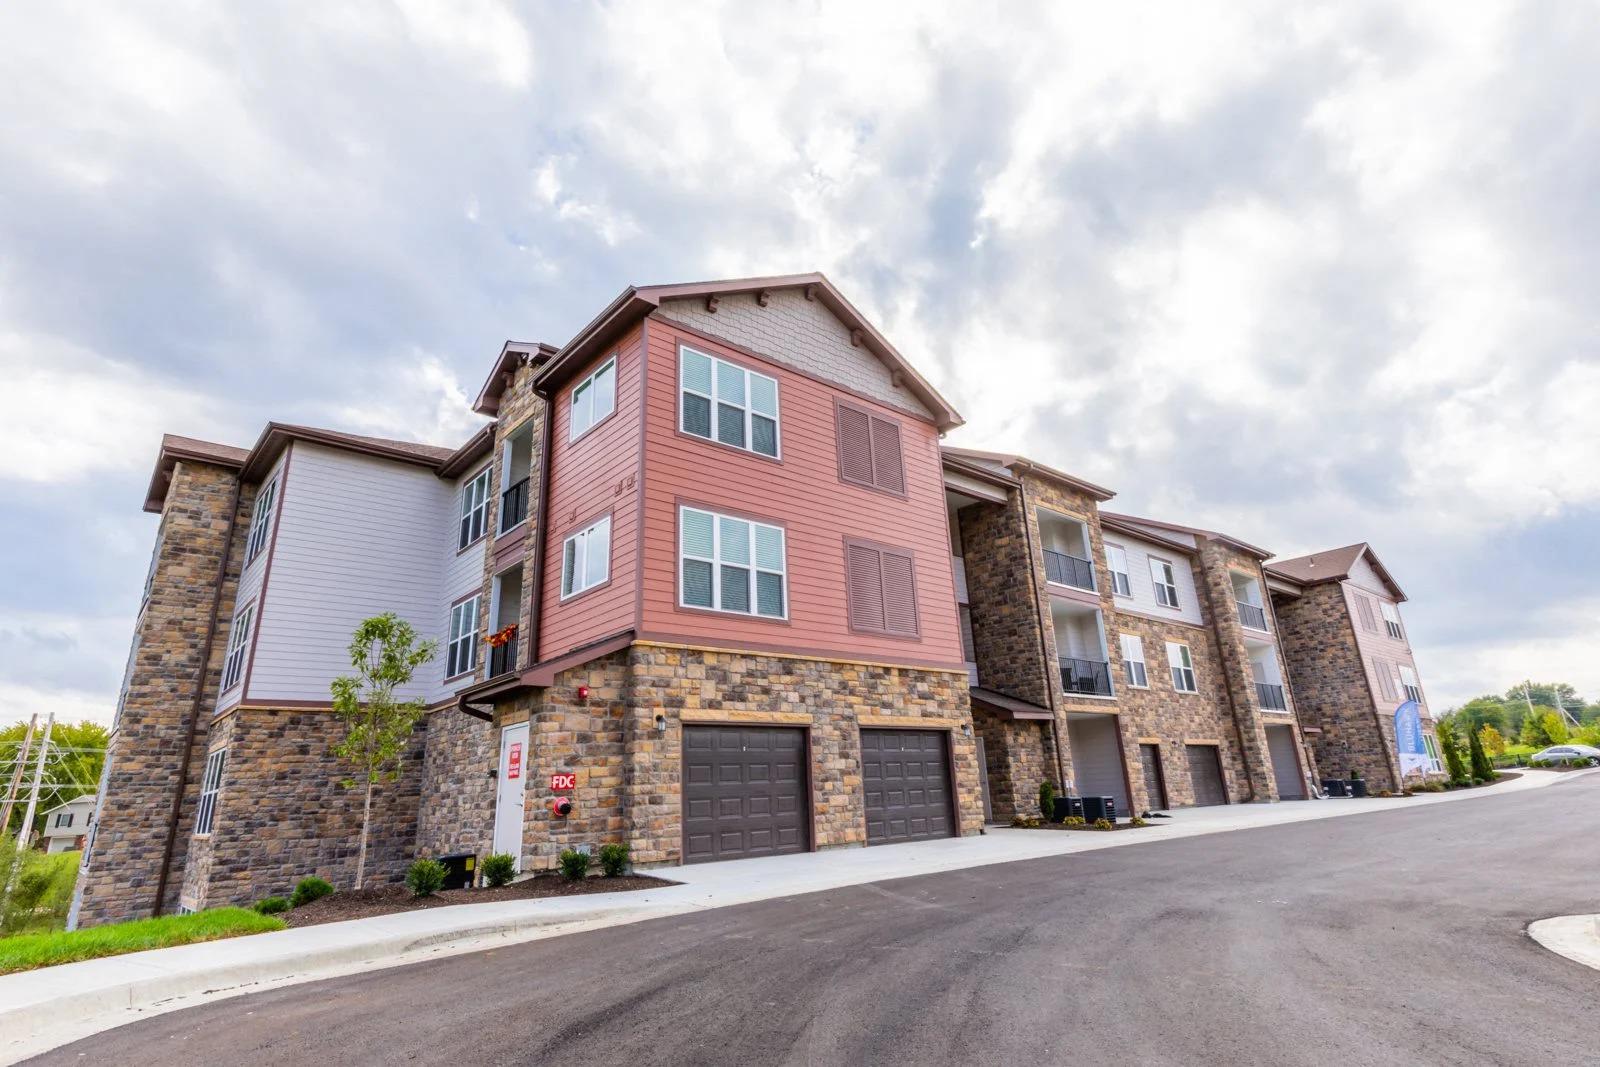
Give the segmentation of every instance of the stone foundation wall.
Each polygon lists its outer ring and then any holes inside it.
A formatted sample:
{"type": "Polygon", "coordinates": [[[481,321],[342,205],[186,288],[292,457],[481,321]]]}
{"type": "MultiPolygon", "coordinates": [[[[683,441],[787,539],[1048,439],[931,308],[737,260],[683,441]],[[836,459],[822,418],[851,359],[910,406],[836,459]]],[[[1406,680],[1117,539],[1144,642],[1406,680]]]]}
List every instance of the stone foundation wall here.
{"type": "Polygon", "coordinates": [[[416,855],[433,856],[470,851],[481,857],[492,851],[497,782],[490,772],[496,769],[499,755],[498,730],[491,724],[448,706],[427,716],[417,824],[416,855]]]}
{"type": "Polygon", "coordinates": [[[999,822],[1007,822],[1017,814],[1038,815],[1038,788],[1046,780],[1058,785],[1049,726],[1046,722],[1035,720],[1011,720],[974,708],[973,721],[978,735],[983,741],[993,818],[999,822]]]}

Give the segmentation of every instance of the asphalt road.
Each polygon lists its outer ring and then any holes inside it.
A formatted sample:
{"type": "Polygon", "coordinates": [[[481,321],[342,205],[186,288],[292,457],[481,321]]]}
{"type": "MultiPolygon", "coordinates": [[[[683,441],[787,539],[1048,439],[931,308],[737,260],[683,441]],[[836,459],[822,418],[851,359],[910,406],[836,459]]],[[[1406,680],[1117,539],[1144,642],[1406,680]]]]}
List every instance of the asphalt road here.
{"type": "Polygon", "coordinates": [[[1600,974],[1549,953],[1525,937],[1526,923],[1550,915],[1600,910],[1600,775],[1544,790],[918,877],[586,933],[217,1002],[109,1031],[32,1061],[53,1064],[452,1064],[1052,1064],[1595,1064],[1600,1061],[1600,974]]]}

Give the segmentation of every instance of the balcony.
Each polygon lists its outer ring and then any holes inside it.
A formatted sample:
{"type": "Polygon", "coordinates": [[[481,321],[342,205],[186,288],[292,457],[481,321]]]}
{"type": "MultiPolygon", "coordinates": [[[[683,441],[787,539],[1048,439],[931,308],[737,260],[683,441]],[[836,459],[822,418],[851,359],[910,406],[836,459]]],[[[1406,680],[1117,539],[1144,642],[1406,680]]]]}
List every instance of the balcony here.
{"type": "Polygon", "coordinates": [[[1109,663],[1101,661],[1063,657],[1059,660],[1063,692],[1070,694],[1112,696],[1109,663]]]}
{"type": "Polygon", "coordinates": [[[490,636],[489,662],[488,677],[493,678],[517,670],[518,650],[518,627],[512,625],[490,636]]]}
{"type": "Polygon", "coordinates": [[[1236,602],[1241,623],[1245,626],[1256,630],[1266,632],[1268,628],[1265,610],[1259,605],[1240,600],[1236,602]]]}
{"type": "Polygon", "coordinates": [[[527,515],[527,510],[529,479],[525,477],[503,491],[500,510],[499,532],[504,533],[525,520],[527,515]]]}
{"type": "Polygon", "coordinates": [[[1287,711],[1287,706],[1285,692],[1283,686],[1276,684],[1257,682],[1255,684],[1259,706],[1264,710],[1287,711]]]}
{"type": "Polygon", "coordinates": [[[1047,580],[1054,583],[1095,592],[1094,570],[1092,561],[1045,548],[1044,557],[1047,580]]]}

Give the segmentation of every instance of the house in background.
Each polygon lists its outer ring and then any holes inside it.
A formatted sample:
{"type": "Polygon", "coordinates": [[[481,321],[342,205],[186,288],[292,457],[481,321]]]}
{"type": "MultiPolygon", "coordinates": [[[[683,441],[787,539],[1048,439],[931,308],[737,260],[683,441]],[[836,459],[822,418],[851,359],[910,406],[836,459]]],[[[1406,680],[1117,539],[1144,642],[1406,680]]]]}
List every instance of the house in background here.
{"type": "Polygon", "coordinates": [[[45,812],[42,836],[47,853],[55,853],[82,850],[88,833],[88,829],[96,804],[96,795],[88,794],[63,803],[45,812]]]}

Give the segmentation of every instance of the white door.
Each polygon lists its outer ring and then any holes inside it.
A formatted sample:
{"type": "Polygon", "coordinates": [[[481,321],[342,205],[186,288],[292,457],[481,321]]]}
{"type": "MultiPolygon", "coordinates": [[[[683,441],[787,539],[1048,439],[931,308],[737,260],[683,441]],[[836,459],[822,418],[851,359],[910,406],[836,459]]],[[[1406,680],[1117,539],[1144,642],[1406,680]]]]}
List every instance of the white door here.
{"type": "Polygon", "coordinates": [[[498,786],[493,846],[495,853],[508,853],[516,857],[519,872],[522,851],[525,787],[527,776],[529,727],[527,722],[503,728],[497,780],[498,786]]]}

